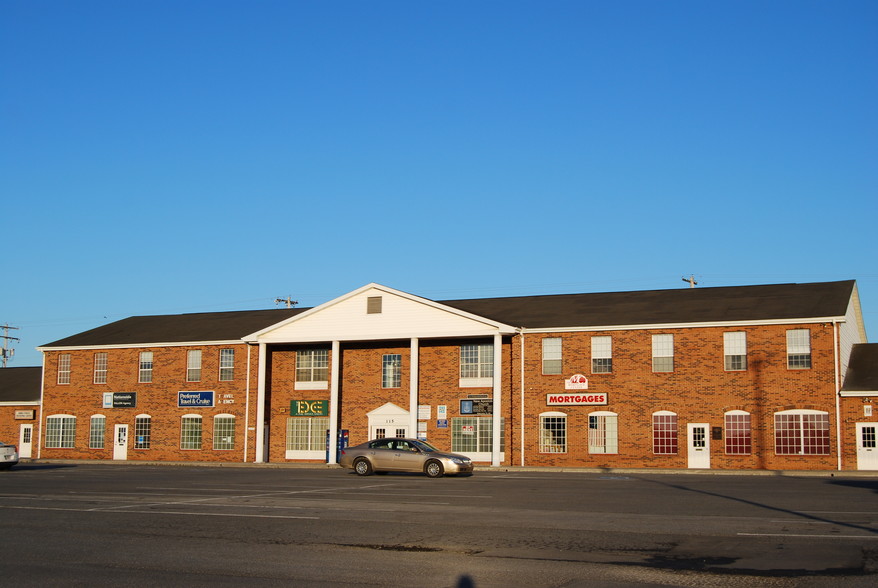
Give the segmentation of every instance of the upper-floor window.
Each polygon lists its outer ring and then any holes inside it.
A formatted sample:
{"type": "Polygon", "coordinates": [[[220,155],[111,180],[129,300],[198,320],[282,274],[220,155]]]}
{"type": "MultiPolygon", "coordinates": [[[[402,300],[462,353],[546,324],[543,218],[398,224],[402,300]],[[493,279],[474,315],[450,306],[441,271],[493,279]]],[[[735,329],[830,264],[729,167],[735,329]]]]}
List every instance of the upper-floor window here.
{"type": "Polygon", "coordinates": [[[674,369],[674,336],[671,334],[656,334],[652,336],[652,344],[653,372],[672,372],[674,369]]]}
{"type": "Polygon", "coordinates": [[[592,373],[612,373],[612,336],[593,336],[591,340],[592,366],[592,373]]]}
{"type": "Polygon", "coordinates": [[[96,384],[103,384],[107,383],[108,357],[107,352],[99,352],[94,354],[94,367],[93,382],[96,384]]]}
{"type": "Polygon", "coordinates": [[[562,374],[562,338],[546,338],[542,339],[542,373],[546,375],[555,375],[562,374]]]}
{"type": "Polygon", "coordinates": [[[467,344],[461,346],[460,355],[460,378],[489,378],[493,377],[493,344],[488,343],[486,344],[467,344]]]}
{"type": "Polygon", "coordinates": [[[187,365],[186,382],[197,382],[201,380],[202,358],[202,350],[196,349],[187,351],[187,365]]]}
{"type": "Polygon", "coordinates": [[[152,382],[153,372],[153,352],[141,352],[139,356],[139,365],[138,382],[143,383],[148,383],[152,382]]]}
{"type": "Polygon", "coordinates": [[[296,389],[326,389],[328,386],[329,372],[329,349],[303,349],[297,351],[296,362],[296,389]]]}
{"type": "Polygon", "coordinates": [[[70,384],[71,364],[71,354],[58,354],[57,371],[57,384],[70,384]]]}
{"type": "Polygon", "coordinates": [[[384,354],[382,360],[382,388],[399,388],[401,385],[401,354],[384,354]]]}
{"type": "Polygon", "coordinates": [[[219,381],[232,381],[234,378],[234,361],[235,349],[220,349],[220,362],[219,381]]]}
{"type": "Polygon", "coordinates": [[[811,368],[812,362],[811,354],[810,333],[809,329],[795,329],[786,331],[787,341],[787,360],[789,369],[804,369],[811,368]]]}
{"type": "Polygon", "coordinates": [[[723,332],[724,352],[724,369],[727,371],[742,371],[747,369],[747,345],[745,332],[723,332]]]}

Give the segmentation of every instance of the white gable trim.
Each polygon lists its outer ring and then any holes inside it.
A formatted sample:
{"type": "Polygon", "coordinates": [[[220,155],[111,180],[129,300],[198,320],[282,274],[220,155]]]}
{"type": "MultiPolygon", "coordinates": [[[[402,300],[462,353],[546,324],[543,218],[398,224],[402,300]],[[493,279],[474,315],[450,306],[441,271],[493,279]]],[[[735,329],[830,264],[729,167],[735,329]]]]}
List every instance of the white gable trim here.
{"type": "MultiPolygon", "coordinates": [[[[271,334],[292,325],[310,322],[318,316],[332,311],[354,298],[373,292],[379,295],[387,295],[419,305],[431,310],[447,314],[449,318],[454,318],[456,323],[445,328],[440,322],[427,334],[403,327],[389,335],[385,330],[373,336],[367,333],[336,334],[335,338],[354,340],[387,339],[392,337],[405,338],[423,336],[436,337],[481,336],[499,334],[513,334],[518,331],[515,327],[495,321],[404,292],[374,283],[370,283],[353,291],[242,338],[246,342],[274,342],[271,334]]],[[[306,332],[293,336],[294,342],[304,342],[325,341],[334,338],[318,332],[306,332]]],[[[363,309],[362,321],[370,320],[363,309]]]]}

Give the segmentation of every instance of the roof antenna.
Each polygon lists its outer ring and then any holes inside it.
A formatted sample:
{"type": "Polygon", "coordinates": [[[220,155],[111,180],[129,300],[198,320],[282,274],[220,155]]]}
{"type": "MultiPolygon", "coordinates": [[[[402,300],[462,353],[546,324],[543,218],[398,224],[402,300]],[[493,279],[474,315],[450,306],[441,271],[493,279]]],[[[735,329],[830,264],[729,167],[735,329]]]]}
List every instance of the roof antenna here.
{"type": "Polygon", "coordinates": [[[298,301],[292,300],[289,295],[286,299],[276,298],[275,303],[276,305],[281,303],[285,303],[286,308],[290,308],[298,304],[298,301]]]}
{"type": "Polygon", "coordinates": [[[689,279],[684,277],[681,280],[690,284],[690,288],[693,288],[699,283],[695,280],[694,275],[690,275],[689,279]]]}

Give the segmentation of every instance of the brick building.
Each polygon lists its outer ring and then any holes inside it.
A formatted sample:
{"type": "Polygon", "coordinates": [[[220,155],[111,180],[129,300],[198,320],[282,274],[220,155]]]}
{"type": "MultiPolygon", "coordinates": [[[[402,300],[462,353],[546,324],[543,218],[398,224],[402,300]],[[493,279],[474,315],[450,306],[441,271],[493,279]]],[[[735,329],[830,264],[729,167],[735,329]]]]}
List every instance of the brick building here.
{"type": "Polygon", "coordinates": [[[873,456],[876,420],[871,414],[877,347],[867,344],[855,281],[840,282],[433,301],[373,283],[314,308],[135,317],[122,320],[42,346],[44,352],[40,458],[194,461],[335,461],[335,452],[327,452],[327,439],[345,438],[352,445],[380,436],[418,436],[491,465],[832,470],[878,468],[873,456]]]}
{"type": "Polygon", "coordinates": [[[20,457],[31,458],[35,442],[39,439],[40,394],[42,371],[41,367],[0,368],[0,441],[18,446],[20,457]]]}

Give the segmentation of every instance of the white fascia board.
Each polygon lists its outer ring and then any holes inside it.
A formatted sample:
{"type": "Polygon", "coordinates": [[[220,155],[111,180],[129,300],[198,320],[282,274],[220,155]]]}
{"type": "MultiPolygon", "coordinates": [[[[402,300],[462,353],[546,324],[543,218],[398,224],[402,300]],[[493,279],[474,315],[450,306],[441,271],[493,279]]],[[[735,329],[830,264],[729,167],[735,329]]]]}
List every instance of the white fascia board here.
{"type": "Polygon", "coordinates": [[[40,401],[18,401],[20,402],[12,401],[0,401],[0,406],[40,406],[40,401]]]}
{"type": "Polygon", "coordinates": [[[82,350],[128,349],[135,348],[170,347],[201,346],[212,346],[241,345],[247,343],[238,338],[237,340],[215,341],[164,342],[102,345],[78,346],[36,347],[36,349],[41,352],[52,351],[82,350]]]}
{"type": "Polygon", "coordinates": [[[625,325],[615,325],[580,327],[525,328],[520,329],[524,333],[552,333],[575,332],[619,331],[638,330],[659,330],[721,327],[728,328],[755,326],[786,325],[812,324],[819,323],[841,323],[846,322],[844,316],[831,317],[807,318],[747,321],[698,322],[692,323],[668,323],[625,325]]]}
{"type": "MultiPolygon", "coordinates": [[[[472,320],[498,330],[503,334],[513,334],[519,331],[515,327],[491,320],[481,316],[473,314],[424,298],[375,283],[370,283],[355,290],[275,324],[241,338],[247,342],[256,343],[265,334],[287,325],[301,320],[370,290],[375,290],[402,298],[472,320]]],[[[400,336],[417,336],[416,332],[400,336]]]]}
{"type": "Polygon", "coordinates": [[[848,391],[842,390],[839,392],[839,396],[844,397],[878,397],[878,390],[874,391],[848,391]]]}

